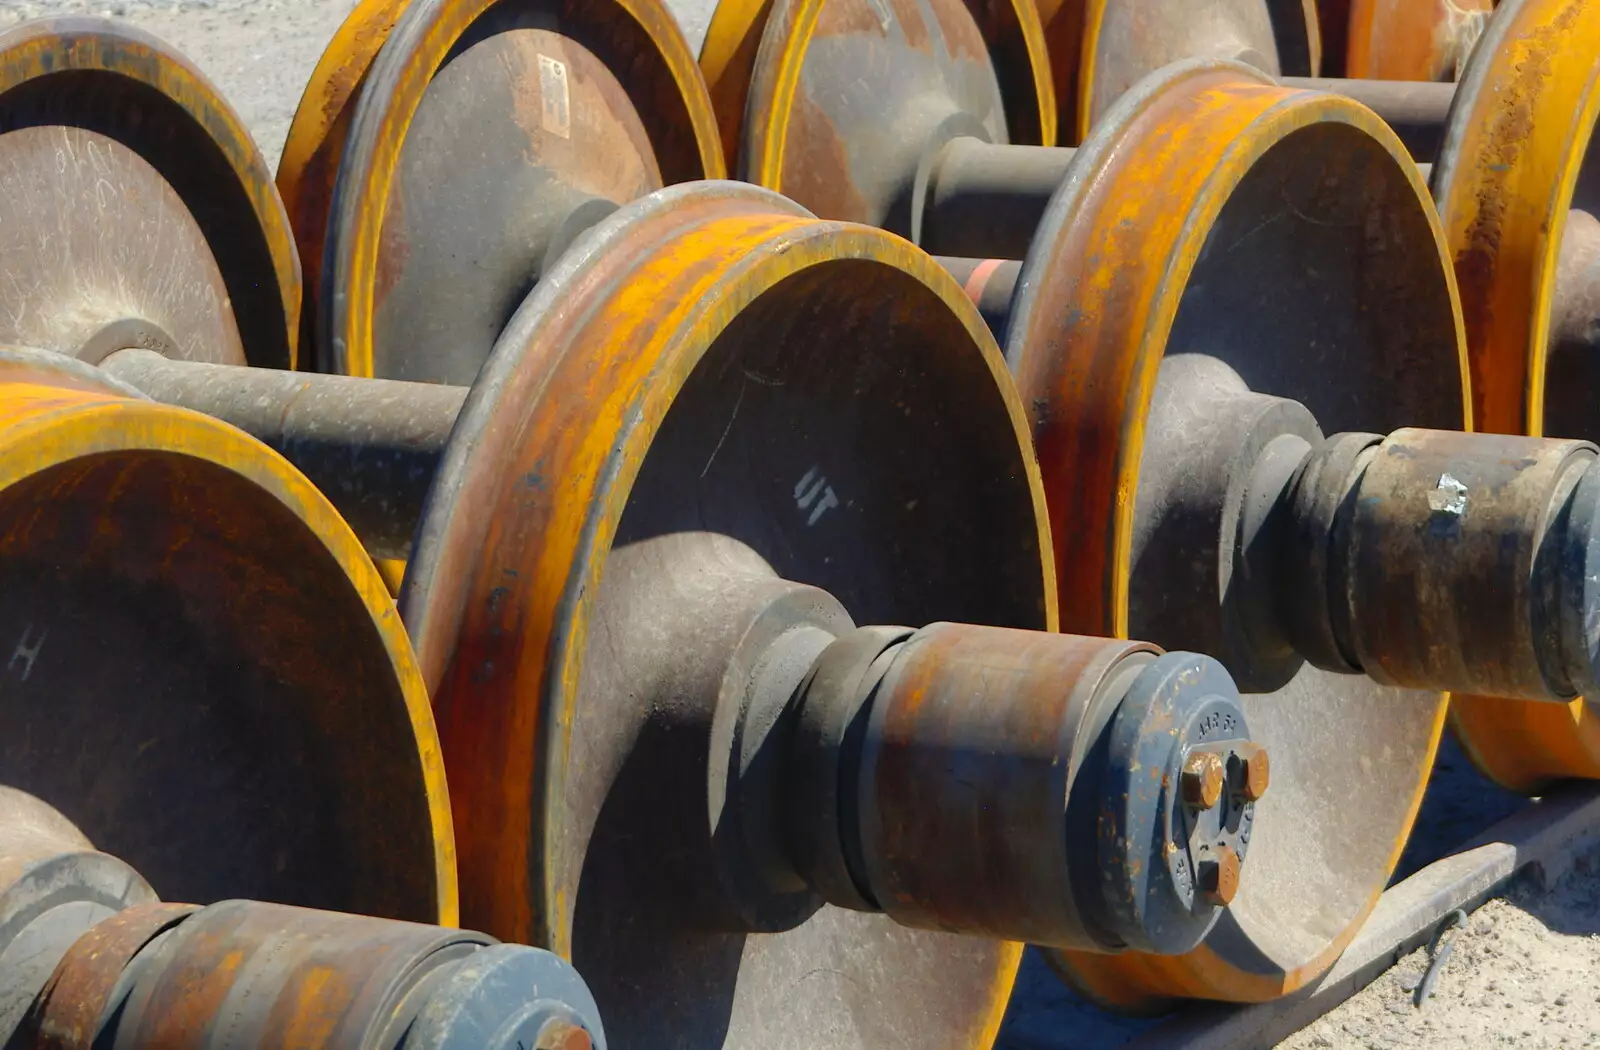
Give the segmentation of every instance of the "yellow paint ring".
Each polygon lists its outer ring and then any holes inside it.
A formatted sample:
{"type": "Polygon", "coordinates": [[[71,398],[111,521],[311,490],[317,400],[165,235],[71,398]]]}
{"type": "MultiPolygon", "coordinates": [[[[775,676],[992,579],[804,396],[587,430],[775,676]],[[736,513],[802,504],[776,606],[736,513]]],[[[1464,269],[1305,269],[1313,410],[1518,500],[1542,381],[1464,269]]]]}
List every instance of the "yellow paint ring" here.
{"type": "Polygon", "coordinates": [[[280,160],[276,180],[299,251],[300,264],[309,293],[302,315],[301,340],[308,346],[313,344],[325,244],[334,187],[354,108],[373,60],[410,0],[361,0],[340,26],[319,59],[293,117],[280,160]]]}
{"type": "MultiPolygon", "coordinates": [[[[1561,233],[1599,112],[1600,5],[1579,0],[1519,0],[1500,4],[1459,88],[1445,141],[1433,172],[1434,195],[1444,220],[1462,296],[1478,427],[1488,432],[1542,434],[1552,303],[1561,233]]],[[[1583,699],[1566,705],[1521,703],[1485,697],[1456,697],[1452,720],[1467,751],[1487,774],[1510,789],[1534,793],[1551,780],[1571,777],[1600,778],[1600,718],[1583,699]]]]}
{"type": "Polygon", "coordinates": [[[65,385],[42,385],[37,374],[0,384],[0,491],[48,470],[99,454],[137,452],[180,456],[216,466],[237,475],[278,501],[324,545],[364,606],[390,660],[415,742],[418,767],[431,831],[431,846],[437,914],[413,917],[454,926],[459,916],[455,845],[442,755],[429,702],[405,629],[383,583],[352,531],[322,494],[281,456],[234,428],[204,415],[147,401],[65,385]]]}
{"type": "Polygon", "coordinates": [[[1109,0],[1085,0],[1084,20],[1076,65],[1075,108],[1070,117],[1072,122],[1075,144],[1086,141],[1091,130],[1091,102],[1098,65],[1099,41],[1102,34],[1109,0]]]}
{"type": "Polygon", "coordinates": [[[982,31],[1000,81],[1007,115],[1008,133],[1013,144],[1055,146],[1060,133],[1059,101],[1043,24],[1035,0],[1012,0],[994,17],[989,16],[986,6],[974,0],[968,0],[968,7],[982,31]]]}

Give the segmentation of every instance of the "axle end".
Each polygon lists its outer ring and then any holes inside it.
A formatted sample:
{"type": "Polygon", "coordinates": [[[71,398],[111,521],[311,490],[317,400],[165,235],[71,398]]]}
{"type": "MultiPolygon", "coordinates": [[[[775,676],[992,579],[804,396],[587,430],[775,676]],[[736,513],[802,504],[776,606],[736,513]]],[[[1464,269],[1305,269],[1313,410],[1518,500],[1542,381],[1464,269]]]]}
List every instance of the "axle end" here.
{"type": "Polygon", "coordinates": [[[1236,893],[1254,819],[1254,802],[1265,793],[1268,780],[1267,750],[1249,738],[1244,712],[1235,685],[1218,662],[1193,653],[1168,653],[1143,669],[1121,698],[1103,744],[1096,827],[1100,911],[1105,930],[1125,947],[1157,954],[1180,954],[1198,945],[1236,893]]]}

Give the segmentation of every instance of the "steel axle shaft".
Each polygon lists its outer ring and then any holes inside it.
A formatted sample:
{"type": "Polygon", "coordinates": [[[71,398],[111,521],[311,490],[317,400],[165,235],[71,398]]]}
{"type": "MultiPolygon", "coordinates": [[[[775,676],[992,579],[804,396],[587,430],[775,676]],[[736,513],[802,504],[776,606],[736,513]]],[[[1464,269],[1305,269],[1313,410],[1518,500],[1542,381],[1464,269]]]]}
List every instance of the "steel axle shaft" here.
{"type": "Polygon", "coordinates": [[[0,1039],[18,1050],[86,1050],[101,1046],[201,1050],[301,1043],[308,1023],[327,1025],[329,1045],[438,1050],[604,1050],[605,1040],[592,994],[570,965],[544,949],[501,944],[487,935],[408,922],[241,900],[199,906],[161,903],[143,878],[125,862],[94,849],[71,822],[33,795],[0,786],[0,912],[11,919],[0,932],[6,983],[0,1002],[0,1039]],[[317,1003],[315,1023],[297,1006],[310,1001],[317,1003]]]}
{"type": "Polygon", "coordinates": [[[1311,413],[1300,402],[1253,392],[1229,366],[1207,355],[1184,354],[1164,360],[1155,393],[1140,499],[1150,512],[1133,556],[1149,568],[1146,600],[1162,627],[1156,635],[1222,659],[1247,691],[1275,690],[1294,676],[1303,660],[1330,671],[1365,674],[1384,684],[1554,701],[1600,690],[1600,637],[1594,630],[1600,557],[1595,515],[1600,506],[1600,474],[1592,470],[1597,448],[1587,442],[1417,429],[1323,437],[1311,413]],[[1220,586],[1220,612],[1192,599],[1220,586]]]}
{"type": "MultiPolygon", "coordinates": [[[[1589,480],[1595,448],[1582,442],[1417,430],[1323,438],[1310,413],[1299,403],[1252,392],[1220,361],[1180,354],[1164,366],[1146,463],[1185,479],[1180,501],[1155,485],[1146,498],[1165,505],[1136,556],[1176,567],[1155,577],[1168,598],[1150,597],[1173,644],[1218,657],[1248,691],[1268,691],[1287,681],[1302,662],[1403,686],[1556,701],[1599,690],[1600,640],[1586,627],[1600,611],[1600,592],[1583,582],[1600,567],[1600,539],[1592,536],[1600,479],[1589,480]],[[1196,543],[1217,552],[1225,585],[1221,620],[1191,600],[1217,585],[1196,578],[1190,588],[1172,586],[1180,565],[1196,565],[1196,543]]],[[[172,361],[145,350],[123,350],[106,358],[105,370],[159,400],[204,411],[243,428],[288,457],[329,494],[375,553],[401,558],[464,393],[464,389],[172,361]]],[[[980,264],[950,259],[951,270],[970,277],[980,264]]],[[[1005,283],[1008,267],[992,268],[989,283],[1005,283]]],[[[1008,287],[993,300],[1010,301],[1008,287]]]]}

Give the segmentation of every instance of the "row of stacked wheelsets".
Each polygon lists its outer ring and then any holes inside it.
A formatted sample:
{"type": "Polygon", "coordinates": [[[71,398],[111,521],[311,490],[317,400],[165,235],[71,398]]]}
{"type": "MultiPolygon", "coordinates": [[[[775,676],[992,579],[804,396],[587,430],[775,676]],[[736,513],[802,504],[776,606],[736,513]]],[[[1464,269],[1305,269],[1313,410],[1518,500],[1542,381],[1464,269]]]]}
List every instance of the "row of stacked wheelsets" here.
{"type": "Polygon", "coordinates": [[[1600,284],[1588,149],[1600,97],[1600,1],[1508,0],[1497,5],[1132,0],[964,5],[953,0],[721,0],[697,65],[669,13],[653,0],[362,0],[336,36],[306,89],[275,180],[237,116],[193,65],[151,37],[105,20],[50,19],[0,35],[0,435],[0,1042],[19,1048],[966,1048],[993,1044],[1027,943],[1076,990],[1116,1010],[1281,997],[1326,972],[1373,906],[1406,843],[1447,720],[1485,774],[1520,792],[1600,771],[1600,549],[1596,337],[1600,284]],[[1401,80],[1292,80],[1328,68],[1401,80]]]}

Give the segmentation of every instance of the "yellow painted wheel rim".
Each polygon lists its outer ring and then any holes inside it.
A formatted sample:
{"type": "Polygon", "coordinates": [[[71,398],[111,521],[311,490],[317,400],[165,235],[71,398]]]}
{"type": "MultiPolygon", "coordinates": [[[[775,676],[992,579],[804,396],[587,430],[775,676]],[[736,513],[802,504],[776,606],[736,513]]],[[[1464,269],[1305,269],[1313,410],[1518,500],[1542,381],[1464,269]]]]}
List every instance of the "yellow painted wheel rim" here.
{"type": "Polygon", "coordinates": [[[268,494],[305,525],[327,549],[366,610],[393,667],[416,748],[419,777],[431,831],[431,864],[435,889],[434,914],[407,917],[454,926],[459,917],[455,848],[443,762],[430,704],[406,632],[380,577],[348,526],[321,493],[283,458],[238,430],[200,414],[19,371],[8,364],[0,368],[0,378],[10,374],[15,380],[0,382],[0,489],[6,489],[47,470],[102,454],[139,452],[184,457],[226,469],[268,494]]]}
{"type": "MultiPolygon", "coordinates": [[[[1544,428],[1545,387],[1556,265],[1563,226],[1599,111],[1600,4],[1578,0],[1513,0],[1501,3],[1458,90],[1446,139],[1431,179],[1462,292],[1477,425],[1486,432],[1541,434],[1544,428]]],[[[1456,697],[1452,719],[1465,748],[1482,771],[1513,791],[1536,792],[1553,779],[1600,776],[1600,719],[1584,699],[1566,705],[1528,704],[1483,697],[1456,697]]]]}

